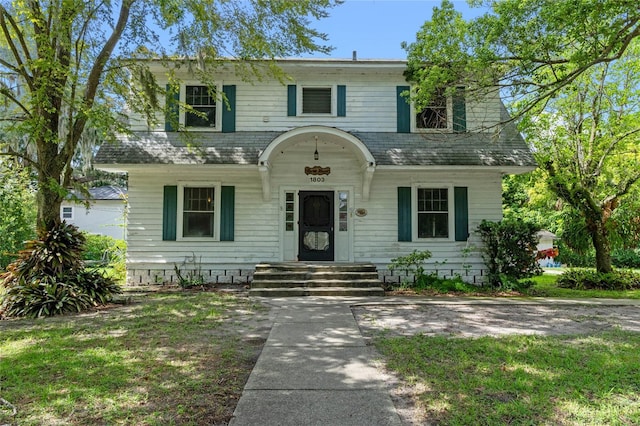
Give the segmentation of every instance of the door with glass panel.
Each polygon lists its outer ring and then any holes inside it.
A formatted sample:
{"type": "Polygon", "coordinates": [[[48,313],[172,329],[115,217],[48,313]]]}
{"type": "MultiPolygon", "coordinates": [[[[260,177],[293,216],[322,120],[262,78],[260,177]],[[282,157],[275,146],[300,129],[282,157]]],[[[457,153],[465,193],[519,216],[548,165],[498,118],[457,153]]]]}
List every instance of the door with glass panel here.
{"type": "Polygon", "coordinates": [[[301,261],[334,261],[334,191],[299,191],[299,250],[298,259],[301,261]]]}

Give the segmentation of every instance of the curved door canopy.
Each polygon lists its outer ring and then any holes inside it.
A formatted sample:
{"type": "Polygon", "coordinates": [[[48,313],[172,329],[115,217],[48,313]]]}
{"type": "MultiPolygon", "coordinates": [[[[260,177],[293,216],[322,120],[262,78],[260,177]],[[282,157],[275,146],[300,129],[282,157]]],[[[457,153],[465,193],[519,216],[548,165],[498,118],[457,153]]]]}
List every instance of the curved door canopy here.
{"type": "Polygon", "coordinates": [[[274,158],[281,152],[291,146],[308,141],[319,139],[325,140],[344,147],[356,158],[359,164],[362,175],[362,197],[364,201],[368,200],[371,182],[376,165],[374,157],[364,143],[354,135],[339,129],[325,126],[314,126],[316,125],[296,128],[280,135],[273,140],[260,155],[258,159],[258,170],[261,176],[264,202],[270,200],[271,194],[271,164],[274,158]]]}
{"type": "Polygon", "coordinates": [[[333,191],[299,191],[300,218],[299,225],[299,252],[298,259],[301,261],[308,261],[312,260],[323,261],[334,261],[334,195],[333,191]]]}

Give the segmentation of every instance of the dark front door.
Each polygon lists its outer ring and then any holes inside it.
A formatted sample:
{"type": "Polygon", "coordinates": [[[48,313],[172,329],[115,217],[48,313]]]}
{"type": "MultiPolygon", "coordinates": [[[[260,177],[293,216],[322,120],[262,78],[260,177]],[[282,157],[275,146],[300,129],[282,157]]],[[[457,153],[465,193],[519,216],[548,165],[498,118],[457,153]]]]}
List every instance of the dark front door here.
{"type": "Polygon", "coordinates": [[[334,191],[299,191],[299,203],[300,209],[299,218],[299,252],[298,259],[301,261],[334,261],[334,191]]]}

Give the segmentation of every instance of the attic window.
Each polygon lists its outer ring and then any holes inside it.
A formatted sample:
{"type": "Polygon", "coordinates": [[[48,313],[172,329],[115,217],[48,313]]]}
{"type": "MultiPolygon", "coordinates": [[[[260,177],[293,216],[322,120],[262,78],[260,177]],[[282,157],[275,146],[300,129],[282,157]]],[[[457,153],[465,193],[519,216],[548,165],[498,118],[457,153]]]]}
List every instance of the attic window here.
{"type": "Polygon", "coordinates": [[[416,115],[416,127],[419,129],[447,129],[447,100],[444,94],[444,90],[439,90],[432,98],[429,105],[416,115]]]}
{"type": "Polygon", "coordinates": [[[331,87],[302,87],[302,114],[332,114],[332,91],[331,87]]]}
{"type": "Polygon", "coordinates": [[[186,104],[190,105],[193,109],[202,114],[196,114],[187,112],[185,115],[185,125],[188,127],[216,127],[216,102],[214,97],[207,86],[186,86],[186,104]]]}

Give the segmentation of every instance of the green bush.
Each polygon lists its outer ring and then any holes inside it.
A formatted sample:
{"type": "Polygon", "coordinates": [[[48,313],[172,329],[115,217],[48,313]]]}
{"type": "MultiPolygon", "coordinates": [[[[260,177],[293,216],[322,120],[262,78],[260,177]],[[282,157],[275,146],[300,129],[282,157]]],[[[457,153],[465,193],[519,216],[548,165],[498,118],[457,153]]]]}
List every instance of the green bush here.
{"type": "Polygon", "coordinates": [[[614,271],[610,273],[600,273],[594,270],[569,270],[562,274],[556,282],[558,287],[579,290],[631,290],[640,289],[640,275],[629,271],[614,271]]]}
{"type": "Polygon", "coordinates": [[[0,285],[6,290],[0,305],[0,316],[27,316],[31,317],[50,316],[74,311],[78,312],[109,301],[113,295],[120,292],[120,288],[113,280],[102,275],[96,271],[86,270],[82,255],[85,238],[74,226],[62,223],[38,239],[27,242],[26,248],[19,253],[18,259],[9,265],[6,273],[0,275],[0,285]]]}
{"type": "Polygon", "coordinates": [[[391,259],[391,263],[388,267],[389,271],[398,270],[414,277],[413,282],[406,280],[403,285],[413,287],[426,285],[431,276],[426,274],[424,266],[425,262],[432,256],[431,252],[427,250],[423,251],[414,250],[411,254],[391,259]]]}
{"type": "Polygon", "coordinates": [[[541,273],[541,269],[536,260],[538,238],[536,234],[540,228],[534,224],[516,220],[506,220],[499,222],[492,222],[484,220],[478,227],[478,232],[483,242],[483,258],[488,269],[488,281],[490,286],[509,290],[520,287],[519,279],[528,278],[541,273]]]}
{"type": "Polygon", "coordinates": [[[35,197],[28,171],[15,163],[0,157],[0,272],[18,257],[18,253],[23,247],[25,241],[35,238],[35,230],[36,214],[35,197]]]}
{"type": "Polygon", "coordinates": [[[554,259],[564,265],[571,267],[593,267],[595,264],[595,251],[592,249],[584,253],[580,253],[570,248],[560,240],[558,243],[558,256],[554,259]]]}
{"type": "Polygon", "coordinates": [[[83,259],[87,261],[93,261],[98,262],[106,259],[108,263],[115,263],[120,261],[124,261],[127,246],[125,241],[108,236],[84,233],[86,241],[83,255],[83,259]]]}
{"type": "Polygon", "coordinates": [[[106,267],[110,268],[111,275],[117,282],[124,282],[126,279],[126,254],[127,246],[126,241],[107,236],[85,233],[86,242],[83,257],[87,264],[99,267],[106,267]]]}
{"type": "Polygon", "coordinates": [[[631,268],[640,269],[640,249],[631,250],[629,249],[621,249],[612,251],[612,264],[619,268],[631,268]]]}

